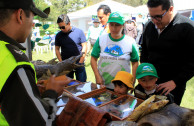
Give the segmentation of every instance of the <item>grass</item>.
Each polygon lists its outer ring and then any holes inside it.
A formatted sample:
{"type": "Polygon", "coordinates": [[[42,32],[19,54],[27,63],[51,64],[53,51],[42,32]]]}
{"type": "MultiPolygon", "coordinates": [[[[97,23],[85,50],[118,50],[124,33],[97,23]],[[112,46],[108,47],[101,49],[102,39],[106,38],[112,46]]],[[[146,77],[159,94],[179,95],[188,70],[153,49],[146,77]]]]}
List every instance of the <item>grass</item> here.
{"type": "MultiPolygon", "coordinates": [[[[188,81],[187,84],[186,90],[182,100],[181,106],[184,107],[192,109],[194,109],[194,103],[193,94],[192,94],[194,91],[194,77],[188,81]]],[[[54,57],[53,53],[49,51],[48,53],[44,52],[42,53],[44,54],[39,54],[41,53],[37,54],[37,53],[33,51],[32,54],[32,58],[33,60],[37,60],[39,59],[45,61],[47,61],[53,58],[54,57]]],[[[90,56],[86,58],[85,66],[86,68],[87,77],[87,81],[94,82],[95,82],[95,79],[94,74],[91,67],[90,62],[90,56]]]]}
{"type": "Polygon", "coordinates": [[[194,100],[193,96],[194,88],[194,77],[192,78],[188,81],[186,86],[186,90],[181,103],[181,106],[188,108],[194,109],[194,100]]]}

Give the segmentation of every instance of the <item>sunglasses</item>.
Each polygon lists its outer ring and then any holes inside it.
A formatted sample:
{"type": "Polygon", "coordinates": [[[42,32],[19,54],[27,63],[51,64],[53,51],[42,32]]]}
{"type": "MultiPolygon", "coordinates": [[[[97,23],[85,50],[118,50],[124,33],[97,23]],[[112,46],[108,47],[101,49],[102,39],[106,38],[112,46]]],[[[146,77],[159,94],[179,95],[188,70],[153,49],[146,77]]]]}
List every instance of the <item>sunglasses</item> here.
{"type": "Polygon", "coordinates": [[[60,29],[65,29],[65,26],[61,26],[61,27],[58,28],[60,29]]]}
{"type": "Polygon", "coordinates": [[[162,15],[158,15],[152,16],[149,15],[147,16],[158,21],[161,21],[163,17],[164,16],[165,16],[168,11],[167,9],[166,12],[165,11],[162,15]]]}

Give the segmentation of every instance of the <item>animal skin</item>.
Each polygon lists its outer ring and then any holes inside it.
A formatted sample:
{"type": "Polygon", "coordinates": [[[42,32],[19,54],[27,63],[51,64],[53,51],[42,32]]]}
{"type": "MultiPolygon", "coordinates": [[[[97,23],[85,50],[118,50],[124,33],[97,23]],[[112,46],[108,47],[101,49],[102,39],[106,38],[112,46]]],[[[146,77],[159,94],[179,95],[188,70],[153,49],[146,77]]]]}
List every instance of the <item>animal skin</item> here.
{"type": "MultiPolygon", "coordinates": [[[[138,121],[138,126],[193,126],[191,125],[181,125],[183,122],[184,115],[188,115],[189,114],[191,110],[186,108],[181,107],[177,105],[174,103],[172,104],[170,104],[160,110],[161,111],[156,112],[146,115],[139,120],[138,121]]],[[[188,121],[189,120],[185,119],[185,123],[188,123],[188,121]]]]}
{"type": "Polygon", "coordinates": [[[187,113],[183,116],[182,125],[183,126],[194,126],[194,110],[191,110],[191,111],[187,113]]]}
{"type": "Polygon", "coordinates": [[[79,67],[83,67],[85,65],[80,65],[76,63],[80,58],[81,56],[82,58],[83,53],[77,56],[73,56],[67,59],[57,63],[55,60],[56,60],[56,58],[51,60],[47,63],[44,63],[46,62],[40,60],[34,61],[31,62],[34,64],[37,78],[39,80],[46,80],[53,74],[55,74],[55,76],[64,75],[68,74],[70,72],[74,69],[79,67]]]}

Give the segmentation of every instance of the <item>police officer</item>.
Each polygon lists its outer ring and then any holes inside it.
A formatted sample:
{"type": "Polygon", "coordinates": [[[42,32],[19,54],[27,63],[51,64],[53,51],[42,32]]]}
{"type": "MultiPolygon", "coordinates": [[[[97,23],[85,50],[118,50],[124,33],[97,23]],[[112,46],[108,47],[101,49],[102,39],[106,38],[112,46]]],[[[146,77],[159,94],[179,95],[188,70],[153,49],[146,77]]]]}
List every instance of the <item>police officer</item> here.
{"type": "Polygon", "coordinates": [[[46,87],[46,91],[42,94],[42,98],[36,85],[36,76],[35,72],[34,67],[29,61],[25,54],[24,55],[25,48],[18,43],[23,43],[29,35],[32,29],[34,15],[38,15],[43,18],[48,17],[45,13],[36,8],[32,0],[1,0],[0,3],[0,58],[0,110],[0,125],[3,126],[9,125],[12,126],[47,126],[52,125],[55,118],[56,106],[55,102],[57,97],[63,90],[63,86],[70,82],[68,81],[63,82],[54,80],[54,76],[50,77],[49,81],[46,87]]]}

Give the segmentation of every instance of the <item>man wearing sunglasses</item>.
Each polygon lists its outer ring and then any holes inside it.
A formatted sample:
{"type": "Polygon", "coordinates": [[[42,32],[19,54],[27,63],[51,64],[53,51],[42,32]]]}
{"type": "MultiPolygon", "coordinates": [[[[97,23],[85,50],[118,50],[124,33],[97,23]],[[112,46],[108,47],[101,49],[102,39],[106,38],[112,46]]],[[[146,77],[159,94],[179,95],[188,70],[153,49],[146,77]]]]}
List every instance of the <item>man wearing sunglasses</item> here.
{"type": "Polygon", "coordinates": [[[194,76],[194,22],[190,20],[190,19],[179,14],[174,12],[173,1],[171,0],[148,0],[147,4],[149,12],[149,16],[151,20],[145,27],[143,34],[143,39],[141,55],[140,60],[142,62],[148,62],[153,64],[156,68],[158,72],[159,78],[157,83],[159,84],[156,90],[163,90],[162,93],[166,95],[171,92],[174,96],[174,100],[176,104],[180,105],[183,96],[185,91],[186,86],[186,82],[194,76]]]}
{"type": "MultiPolygon", "coordinates": [[[[85,56],[87,52],[87,45],[86,38],[84,32],[80,29],[77,28],[70,25],[70,21],[69,17],[65,14],[63,14],[58,17],[57,21],[59,28],[61,31],[56,35],[55,44],[56,55],[59,61],[61,62],[61,61],[69,58],[72,56],[77,56],[81,54],[81,52],[85,52],[77,64],[84,65],[85,56]],[[60,51],[60,47],[61,49],[61,54],[60,51]]],[[[85,67],[81,67],[77,68],[66,76],[68,76],[71,78],[74,78],[74,72],[76,76],[76,80],[83,82],[86,82],[86,78],[87,78],[86,74],[85,67]]]]}

